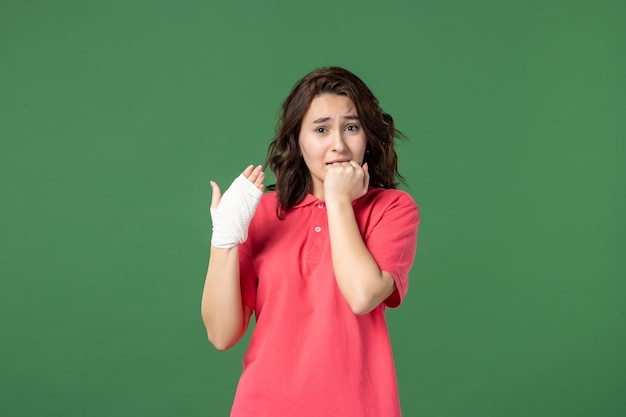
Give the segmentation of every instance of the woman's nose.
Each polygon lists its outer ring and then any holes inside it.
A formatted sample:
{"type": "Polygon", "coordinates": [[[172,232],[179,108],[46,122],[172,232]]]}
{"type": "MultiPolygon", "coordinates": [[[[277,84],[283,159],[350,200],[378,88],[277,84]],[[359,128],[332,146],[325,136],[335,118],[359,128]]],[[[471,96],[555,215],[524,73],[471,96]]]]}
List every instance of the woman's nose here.
{"type": "Polygon", "coordinates": [[[333,132],[332,139],[332,150],[336,152],[342,152],[346,149],[346,145],[343,136],[342,132],[340,130],[336,130],[334,134],[333,132]]]}

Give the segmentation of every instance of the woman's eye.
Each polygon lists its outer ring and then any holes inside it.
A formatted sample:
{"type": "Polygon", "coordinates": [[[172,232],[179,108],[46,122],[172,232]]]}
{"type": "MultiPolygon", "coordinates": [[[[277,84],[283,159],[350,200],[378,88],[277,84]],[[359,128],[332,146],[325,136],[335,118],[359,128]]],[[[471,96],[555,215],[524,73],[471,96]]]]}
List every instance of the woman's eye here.
{"type": "Polygon", "coordinates": [[[316,132],[319,133],[325,133],[327,131],[326,128],[322,127],[318,127],[317,129],[316,127],[316,132]]]}
{"type": "Polygon", "coordinates": [[[350,125],[345,128],[349,131],[358,131],[358,126],[352,125],[350,125]]]}

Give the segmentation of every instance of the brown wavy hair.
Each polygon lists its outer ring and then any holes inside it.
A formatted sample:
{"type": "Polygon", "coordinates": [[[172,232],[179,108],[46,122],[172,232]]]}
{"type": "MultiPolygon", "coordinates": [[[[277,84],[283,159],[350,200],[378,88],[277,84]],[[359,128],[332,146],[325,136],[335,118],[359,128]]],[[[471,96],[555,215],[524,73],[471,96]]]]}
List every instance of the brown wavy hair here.
{"type": "Polygon", "coordinates": [[[399,182],[403,182],[403,177],[399,174],[397,155],[394,148],[394,138],[405,139],[404,135],[395,128],[393,118],[382,110],[378,100],[362,80],[348,70],[338,67],[328,67],[314,70],[297,82],[281,106],[281,113],[276,127],[274,139],[270,142],[267,153],[266,164],[276,176],[276,183],[267,187],[271,190],[275,190],[277,194],[277,213],[279,217],[301,202],[312,189],[312,177],[302,157],[299,142],[299,135],[303,118],[314,98],[323,94],[331,94],[347,96],[354,103],[367,140],[366,151],[363,163],[367,162],[370,176],[370,185],[374,187],[387,188],[396,188],[399,182]]]}

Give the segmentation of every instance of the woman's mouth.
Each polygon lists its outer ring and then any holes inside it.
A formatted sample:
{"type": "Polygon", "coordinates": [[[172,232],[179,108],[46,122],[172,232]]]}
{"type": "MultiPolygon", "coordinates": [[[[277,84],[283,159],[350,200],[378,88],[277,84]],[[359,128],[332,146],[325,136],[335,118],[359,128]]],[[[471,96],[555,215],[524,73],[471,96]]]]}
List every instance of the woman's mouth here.
{"type": "Polygon", "coordinates": [[[349,162],[349,159],[342,158],[344,159],[339,159],[331,161],[326,163],[326,165],[335,164],[333,163],[338,163],[349,162]]]}

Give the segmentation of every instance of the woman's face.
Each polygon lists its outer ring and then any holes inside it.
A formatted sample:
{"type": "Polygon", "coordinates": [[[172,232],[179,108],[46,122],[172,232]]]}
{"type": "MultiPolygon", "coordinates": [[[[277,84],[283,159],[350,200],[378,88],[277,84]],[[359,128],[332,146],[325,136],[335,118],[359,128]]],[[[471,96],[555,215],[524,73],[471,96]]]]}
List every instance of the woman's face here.
{"type": "Polygon", "coordinates": [[[365,154],[367,140],[353,102],[346,96],[330,94],[322,94],[313,99],[303,119],[299,136],[299,143],[302,155],[312,177],[313,189],[308,191],[318,198],[324,199],[324,190],[323,185],[326,165],[336,162],[354,161],[361,165],[365,154]]]}

